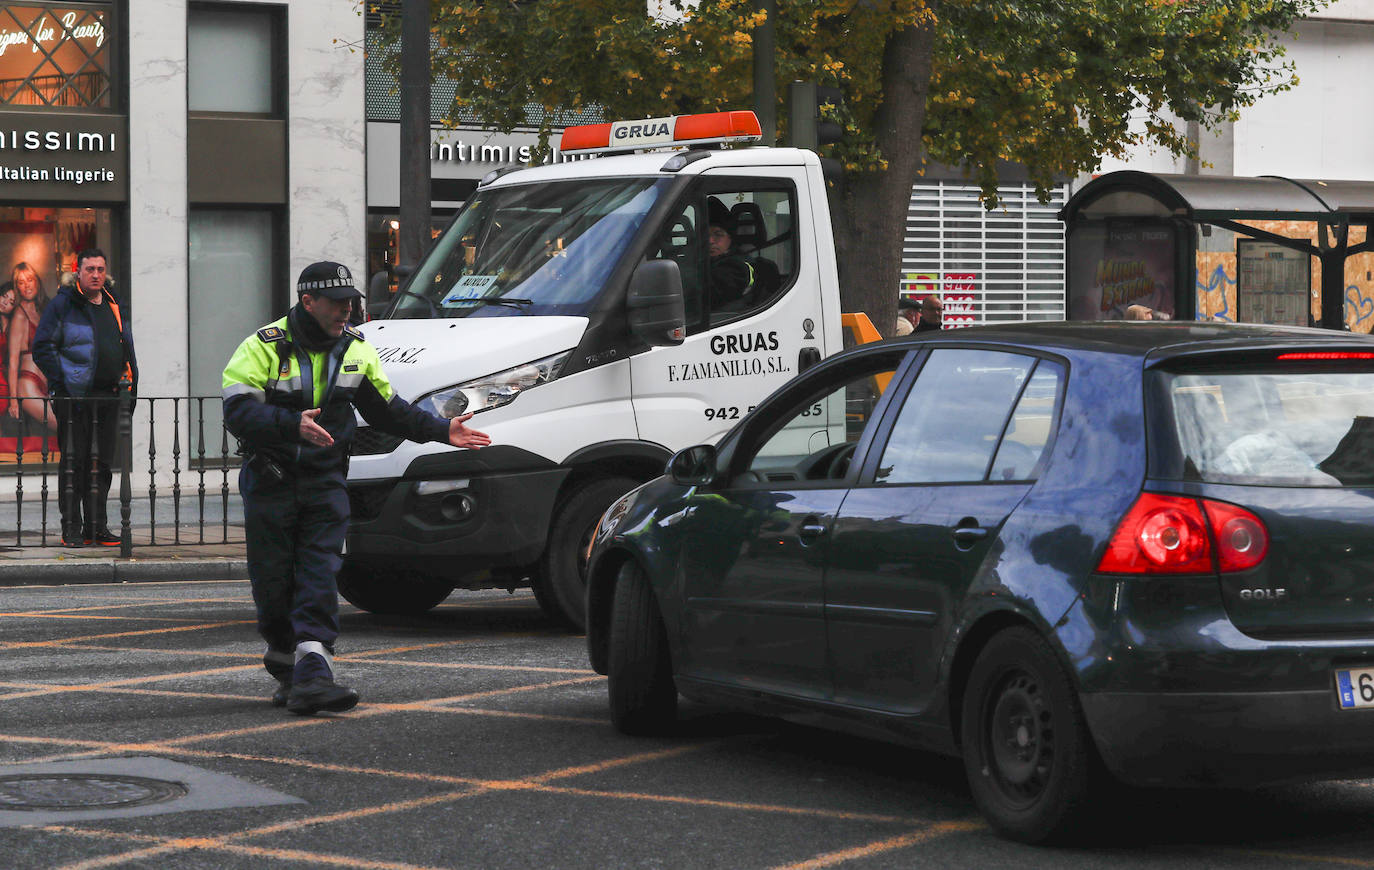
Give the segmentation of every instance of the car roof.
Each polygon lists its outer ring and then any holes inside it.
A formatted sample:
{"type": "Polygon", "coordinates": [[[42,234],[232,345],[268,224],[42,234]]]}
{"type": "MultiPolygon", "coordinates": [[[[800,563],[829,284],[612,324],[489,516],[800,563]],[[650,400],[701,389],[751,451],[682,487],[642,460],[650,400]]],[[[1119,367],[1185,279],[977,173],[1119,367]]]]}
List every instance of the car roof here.
{"type": "Polygon", "coordinates": [[[1194,321],[1159,322],[1115,321],[1088,322],[1046,321],[983,326],[919,333],[893,339],[891,343],[963,342],[1002,343],[1047,349],[1078,350],[1122,356],[1149,357],[1152,363],[1187,354],[1271,348],[1352,346],[1365,351],[1374,349],[1374,338],[1364,334],[1302,327],[1194,321]]]}

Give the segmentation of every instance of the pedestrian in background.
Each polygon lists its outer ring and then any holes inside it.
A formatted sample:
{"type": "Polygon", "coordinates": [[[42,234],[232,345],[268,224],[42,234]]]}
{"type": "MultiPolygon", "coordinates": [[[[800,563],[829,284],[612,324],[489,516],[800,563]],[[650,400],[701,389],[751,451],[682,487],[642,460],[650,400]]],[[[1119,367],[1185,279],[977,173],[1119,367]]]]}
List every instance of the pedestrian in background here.
{"type": "Polygon", "coordinates": [[[908,335],[913,332],[920,318],[919,311],[919,303],[906,296],[900,296],[898,303],[898,313],[894,336],[901,336],[908,335]]]}
{"type": "Polygon", "coordinates": [[[357,691],[336,682],[333,667],[334,646],[339,630],[336,578],[350,514],[344,476],[350,443],[356,429],[355,408],[373,428],[419,442],[438,441],[465,448],[479,448],[491,442],[487,435],[464,426],[472,413],[446,420],[405,402],[394,394],[374,347],[347,323],[353,300],[360,295],[346,266],[320,261],[304,269],[297,280],[298,303],[284,317],[245,338],[229,361],[222,378],[225,425],[240,441],[244,459],[238,482],[244,505],[248,565],[260,633],[267,644],[263,665],[279,683],[271,702],[300,715],[350,710],[359,701],[357,691]]]}
{"type": "Polygon", "coordinates": [[[54,300],[44,309],[33,339],[33,359],[46,378],[48,390],[54,398],[59,448],[59,501],[63,546],[78,547],[88,544],[117,547],[122,540],[108,529],[107,502],[117,441],[121,383],[127,383],[131,395],[136,391],[138,376],[130,319],[124,314],[108,280],[107,259],[102,250],[90,247],[77,254],[76,286],[63,286],[54,300]]]}
{"type": "Polygon", "coordinates": [[[915,326],[914,332],[937,330],[942,329],[942,318],[943,306],[941,298],[936,294],[930,294],[922,298],[920,305],[920,316],[919,321],[915,326]]]}

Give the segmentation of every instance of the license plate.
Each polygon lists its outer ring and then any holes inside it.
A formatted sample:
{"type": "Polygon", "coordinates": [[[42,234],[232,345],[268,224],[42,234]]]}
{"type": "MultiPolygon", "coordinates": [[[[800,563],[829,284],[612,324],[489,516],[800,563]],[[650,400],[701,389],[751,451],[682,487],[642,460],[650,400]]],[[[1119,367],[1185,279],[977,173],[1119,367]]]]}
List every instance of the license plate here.
{"type": "Polygon", "coordinates": [[[1355,669],[1336,669],[1335,674],[1338,703],[1342,709],[1354,709],[1374,706],[1374,668],[1359,668],[1355,669]]]}

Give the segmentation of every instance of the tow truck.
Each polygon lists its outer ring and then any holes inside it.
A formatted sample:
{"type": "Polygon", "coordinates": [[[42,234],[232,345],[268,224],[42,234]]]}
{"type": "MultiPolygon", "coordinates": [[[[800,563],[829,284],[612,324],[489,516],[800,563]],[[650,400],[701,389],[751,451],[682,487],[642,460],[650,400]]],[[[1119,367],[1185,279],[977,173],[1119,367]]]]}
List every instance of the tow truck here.
{"type": "Polygon", "coordinates": [[[561,162],[537,167],[505,167],[487,175],[382,315],[363,326],[398,394],[445,418],[474,412],[470,425],[491,435],[492,445],[477,451],[404,441],[362,425],[355,439],[347,481],[353,514],[338,589],[356,607],[376,613],[424,613],[455,589],[531,587],[542,610],[575,631],[585,624],[585,554],[599,516],[622,494],[659,475],[676,449],[717,439],[775,388],[843,345],[832,227],[820,160],[811,150],[747,146],[762,136],[753,112],[732,111],[570,127],[561,136],[561,162]],[[749,263],[750,285],[729,299],[713,281],[707,238],[708,222],[724,223],[733,240],[732,255],[749,263]]]}

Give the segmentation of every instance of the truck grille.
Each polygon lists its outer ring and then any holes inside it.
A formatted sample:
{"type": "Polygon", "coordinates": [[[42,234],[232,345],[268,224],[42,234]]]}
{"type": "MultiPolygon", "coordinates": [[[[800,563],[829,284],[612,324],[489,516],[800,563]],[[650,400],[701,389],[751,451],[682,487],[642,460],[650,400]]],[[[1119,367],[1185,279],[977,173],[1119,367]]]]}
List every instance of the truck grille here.
{"type": "Polygon", "coordinates": [[[387,454],[396,449],[404,439],[402,437],[382,432],[372,427],[360,426],[356,429],[351,445],[350,452],[353,456],[387,454]]]}
{"type": "Polygon", "coordinates": [[[348,492],[351,512],[353,520],[370,520],[375,518],[379,515],[386,500],[396,485],[394,481],[387,481],[378,483],[367,483],[348,485],[348,492]]]}

